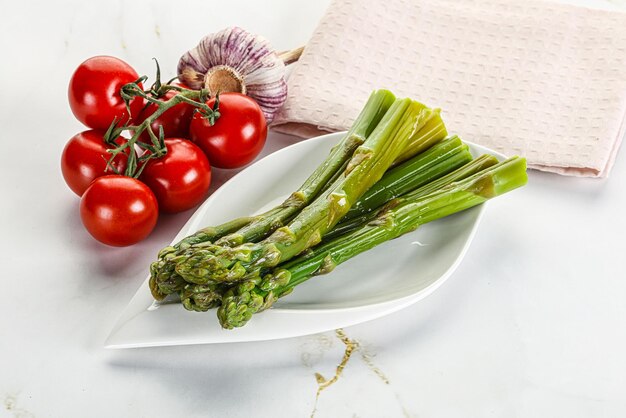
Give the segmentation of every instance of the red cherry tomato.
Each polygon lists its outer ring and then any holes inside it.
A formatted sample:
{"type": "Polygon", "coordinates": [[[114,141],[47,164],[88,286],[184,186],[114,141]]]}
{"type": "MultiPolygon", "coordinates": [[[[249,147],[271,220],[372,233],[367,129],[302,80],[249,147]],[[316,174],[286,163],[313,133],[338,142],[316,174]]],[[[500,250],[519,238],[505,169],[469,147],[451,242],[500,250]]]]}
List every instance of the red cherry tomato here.
{"type": "MultiPolygon", "coordinates": [[[[208,120],[199,113],[195,113],[190,126],[190,137],[206,154],[212,166],[222,168],[239,168],[251,162],[260,152],[264,146],[267,134],[267,125],[263,114],[257,103],[251,97],[238,93],[224,93],[219,96],[219,108],[220,116],[212,127],[208,120]]],[[[214,98],[206,103],[212,108],[214,104],[214,98]]]]}
{"type": "Polygon", "coordinates": [[[158,206],[156,198],[150,189],[137,179],[118,175],[111,175],[97,178],[85,192],[81,198],[80,213],[83,224],[90,234],[100,242],[113,246],[127,246],[138,242],[148,236],[155,226],[158,215],[158,206]]]}
{"type": "MultiPolygon", "coordinates": [[[[122,86],[128,83],[136,81],[139,77],[135,70],[125,62],[117,58],[108,56],[97,56],[88,59],[77,67],[70,81],[68,92],[68,96],[71,109],[77,119],[88,127],[96,129],[107,129],[115,118],[122,122],[128,121],[128,117],[125,105],[119,93],[122,86]]],[[[137,98],[131,102],[131,116],[138,116],[143,106],[143,99],[137,98]]]]}
{"type": "MultiPolygon", "coordinates": [[[[104,131],[92,130],[88,130],[80,133],[72,137],[66,145],[63,151],[61,159],[61,167],[63,176],[69,188],[81,197],[85,191],[95,178],[116,172],[107,167],[107,162],[111,156],[107,151],[109,147],[105,144],[103,139],[104,131]]],[[[120,173],[124,172],[127,162],[127,154],[118,154],[112,162],[112,166],[120,173]]],[[[115,141],[119,146],[126,142],[125,138],[120,137],[115,141]]]]}
{"type": "Polygon", "coordinates": [[[168,152],[164,157],[149,161],[140,178],[154,192],[161,210],[172,213],[184,211],[198,205],[206,196],[209,189],[211,178],[211,172],[209,162],[201,149],[189,141],[175,138],[171,138],[164,141],[168,152]]]}
{"type": "MultiPolygon", "coordinates": [[[[189,126],[195,110],[194,106],[186,103],[180,103],[166,111],[150,124],[153,132],[158,138],[160,126],[162,126],[165,138],[189,138],[189,126]]],[[[155,104],[149,103],[142,111],[138,119],[136,124],[139,124],[152,115],[159,108],[155,104]]],[[[146,130],[140,136],[140,140],[147,143],[152,143],[151,138],[146,130]]],[[[170,89],[160,100],[169,100],[178,93],[170,89]]],[[[187,88],[184,85],[176,84],[181,86],[187,88]]]]}

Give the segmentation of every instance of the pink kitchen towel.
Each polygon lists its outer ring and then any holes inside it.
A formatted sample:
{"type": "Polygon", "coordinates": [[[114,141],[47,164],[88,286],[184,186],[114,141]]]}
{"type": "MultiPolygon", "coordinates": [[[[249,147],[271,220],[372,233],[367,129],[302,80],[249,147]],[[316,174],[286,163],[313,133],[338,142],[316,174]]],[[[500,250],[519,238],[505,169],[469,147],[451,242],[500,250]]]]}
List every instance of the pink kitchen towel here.
{"type": "Polygon", "coordinates": [[[626,14],[589,9],[536,0],[367,0],[334,0],[323,17],[290,76],[288,99],[273,125],[276,130],[305,137],[348,128],[371,91],[377,88],[388,88],[399,96],[409,96],[434,107],[440,107],[449,132],[509,155],[517,154],[527,157],[530,167],[573,176],[604,177],[608,175],[626,128],[626,14]]]}

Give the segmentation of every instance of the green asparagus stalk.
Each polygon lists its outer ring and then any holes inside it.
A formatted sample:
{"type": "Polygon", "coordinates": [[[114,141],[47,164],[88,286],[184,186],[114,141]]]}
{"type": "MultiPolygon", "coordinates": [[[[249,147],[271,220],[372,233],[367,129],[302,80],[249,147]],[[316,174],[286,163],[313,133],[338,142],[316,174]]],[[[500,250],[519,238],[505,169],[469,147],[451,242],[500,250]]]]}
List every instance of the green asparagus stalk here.
{"type": "MultiPolygon", "coordinates": [[[[452,183],[466,178],[498,163],[497,158],[491,155],[484,154],[450,173],[405,194],[398,193],[396,196],[401,195],[407,199],[415,199],[425,196],[438,190],[452,183]]],[[[325,239],[330,240],[362,226],[376,218],[380,209],[387,205],[391,205],[395,204],[394,199],[388,199],[385,203],[370,211],[350,219],[347,216],[326,235],[325,239]]],[[[440,162],[445,164],[445,161],[440,162]]]]}
{"type": "Polygon", "coordinates": [[[523,185],[527,182],[525,158],[513,157],[458,182],[450,184],[439,191],[415,199],[402,197],[395,200],[395,206],[388,206],[378,214],[376,219],[360,228],[314,248],[309,254],[295,258],[275,269],[260,281],[251,280],[232,287],[224,294],[217,315],[222,327],[229,329],[244,326],[254,313],[267,309],[279,298],[288,294],[299,284],[314,276],[328,273],[341,263],[384,242],[414,230],[421,225],[472,207],[523,185]]]}
{"type": "Polygon", "coordinates": [[[260,215],[253,217],[239,218],[216,227],[205,228],[186,238],[174,246],[167,247],[160,251],[157,261],[151,265],[150,289],[156,300],[162,300],[167,294],[180,290],[185,283],[181,276],[175,271],[175,267],[170,260],[183,254],[193,245],[208,242],[217,242],[221,245],[228,245],[232,246],[259,240],[283,225],[320,193],[322,189],[350,159],[356,148],[360,146],[376,127],[395,100],[395,96],[387,90],[377,90],[371,94],[363,109],[349,130],[338,144],[333,147],[329,155],[306,180],[301,187],[280,205],[260,215]]]}
{"type": "Polygon", "coordinates": [[[379,180],[387,169],[407,146],[409,140],[416,130],[421,129],[433,112],[422,104],[408,99],[400,99],[395,101],[376,128],[363,144],[356,149],[344,173],[330,188],[304,209],[288,225],[278,229],[266,239],[258,243],[247,243],[234,247],[226,247],[218,245],[209,245],[202,249],[198,249],[191,254],[179,257],[176,261],[176,272],[190,283],[202,284],[212,282],[233,282],[254,277],[260,273],[261,269],[271,267],[288,260],[306,249],[320,242],[324,234],[332,228],[370,187],[379,180]]]}

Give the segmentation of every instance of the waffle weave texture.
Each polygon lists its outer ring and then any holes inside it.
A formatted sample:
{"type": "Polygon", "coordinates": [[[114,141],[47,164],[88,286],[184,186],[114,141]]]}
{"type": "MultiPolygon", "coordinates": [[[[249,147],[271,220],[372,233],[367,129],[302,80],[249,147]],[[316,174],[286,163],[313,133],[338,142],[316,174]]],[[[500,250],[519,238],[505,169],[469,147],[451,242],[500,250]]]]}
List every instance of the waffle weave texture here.
{"type": "Polygon", "coordinates": [[[604,177],[608,175],[626,128],[626,14],[577,7],[543,1],[501,0],[424,1],[418,0],[334,0],[316,29],[302,56],[290,74],[288,100],[273,122],[275,130],[306,137],[349,128],[372,89],[386,88],[401,96],[409,96],[441,110],[449,132],[508,155],[524,155],[532,168],[574,176],[604,177]]]}

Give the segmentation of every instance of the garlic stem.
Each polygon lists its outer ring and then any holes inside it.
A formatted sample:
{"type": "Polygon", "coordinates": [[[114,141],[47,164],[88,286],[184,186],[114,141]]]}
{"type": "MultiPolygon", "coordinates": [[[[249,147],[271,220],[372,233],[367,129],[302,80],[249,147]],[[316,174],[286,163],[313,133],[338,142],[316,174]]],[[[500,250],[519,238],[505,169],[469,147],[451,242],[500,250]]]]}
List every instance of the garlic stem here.
{"type": "Polygon", "coordinates": [[[303,52],[305,47],[303,46],[297,48],[285,51],[279,52],[277,53],[279,58],[283,61],[285,65],[288,65],[295,62],[299,59],[303,52]]]}

